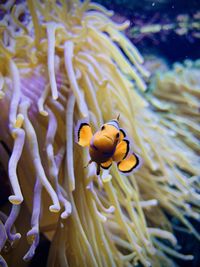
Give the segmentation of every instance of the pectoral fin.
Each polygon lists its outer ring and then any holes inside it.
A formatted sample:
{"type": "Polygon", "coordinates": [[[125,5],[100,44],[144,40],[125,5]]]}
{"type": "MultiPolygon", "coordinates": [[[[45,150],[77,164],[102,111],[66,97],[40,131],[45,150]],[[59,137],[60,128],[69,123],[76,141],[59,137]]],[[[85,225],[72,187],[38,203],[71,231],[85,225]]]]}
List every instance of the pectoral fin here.
{"type": "Polygon", "coordinates": [[[118,170],[124,174],[130,174],[135,168],[139,166],[140,160],[139,162],[139,158],[136,154],[132,153],[131,155],[121,161],[117,164],[118,170]]]}
{"type": "Polygon", "coordinates": [[[116,147],[116,149],[112,158],[113,158],[114,161],[119,162],[123,160],[127,155],[129,151],[129,141],[125,139],[120,142],[119,143],[116,147]]]}
{"type": "Polygon", "coordinates": [[[93,134],[92,135],[92,130],[89,124],[85,122],[79,122],[76,128],[76,140],[79,145],[83,147],[86,147],[90,145],[90,142],[92,138],[93,134]]]}

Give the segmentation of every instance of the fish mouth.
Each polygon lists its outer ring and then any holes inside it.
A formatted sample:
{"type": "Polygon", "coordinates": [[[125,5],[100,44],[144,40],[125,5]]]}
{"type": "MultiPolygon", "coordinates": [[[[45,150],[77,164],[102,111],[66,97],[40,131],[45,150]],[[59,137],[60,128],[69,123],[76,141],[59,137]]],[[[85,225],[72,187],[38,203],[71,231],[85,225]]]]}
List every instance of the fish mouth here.
{"type": "Polygon", "coordinates": [[[106,135],[103,136],[105,137],[113,142],[113,139],[110,137],[106,135]]]}

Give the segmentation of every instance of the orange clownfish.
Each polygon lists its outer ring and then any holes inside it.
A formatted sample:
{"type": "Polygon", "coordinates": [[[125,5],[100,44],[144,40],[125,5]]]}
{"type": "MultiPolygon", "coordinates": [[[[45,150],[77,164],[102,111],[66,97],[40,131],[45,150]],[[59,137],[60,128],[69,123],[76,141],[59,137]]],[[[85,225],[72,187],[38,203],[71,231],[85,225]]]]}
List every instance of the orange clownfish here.
{"type": "Polygon", "coordinates": [[[83,120],[78,122],[76,129],[76,140],[79,145],[83,147],[89,147],[89,153],[91,158],[87,165],[87,166],[94,161],[97,165],[97,175],[101,174],[100,173],[100,167],[104,169],[109,169],[111,166],[113,161],[117,163],[118,170],[124,174],[129,174],[135,169],[139,166],[140,161],[138,156],[134,152],[130,153],[130,143],[126,136],[126,135],[123,129],[119,128],[119,115],[116,119],[110,120],[110,121],[102,125],[99,131],[98,131],[93,135],[91,127],[88,123],[83,120]]]}

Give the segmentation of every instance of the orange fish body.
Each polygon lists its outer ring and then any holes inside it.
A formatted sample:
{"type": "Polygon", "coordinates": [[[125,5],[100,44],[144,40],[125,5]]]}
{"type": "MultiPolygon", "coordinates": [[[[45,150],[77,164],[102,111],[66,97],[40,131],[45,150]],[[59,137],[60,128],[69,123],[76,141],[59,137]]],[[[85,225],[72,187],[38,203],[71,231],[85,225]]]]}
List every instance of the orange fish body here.
{"type": "Polygon", "coordinates": [[[129,154],[129,142],[124,131],[119,128],[119,115],[118,118],[110,121],[102,125],[101,129],[93,135],[92,130],[89,124],[83,121],[78,123],[77,130],[77,140],[78,144],[84,147],[89,147],[89,152],[91,159],[88,164],[94,161],[97,165],[97,176],[100,172],[100,167],[107,170],[111,166],[113,161],[117,163],[118,169],[121,173],[128,174],[134,170],[139,164],[139,160],[138,156],[134,153],[129,154]]]}
{"type": "Polygon", "coordinates": [[[89,152],[91,157],[91,160],[96,162],[97,163],[103,163],[109,160],[113,155],[116,149],[120,134],[118,130],[114,127],[110,125],[103,125],[103,126],[100,131],[97,131],[92,138],[90,144],[89,148],[89,152]]]}

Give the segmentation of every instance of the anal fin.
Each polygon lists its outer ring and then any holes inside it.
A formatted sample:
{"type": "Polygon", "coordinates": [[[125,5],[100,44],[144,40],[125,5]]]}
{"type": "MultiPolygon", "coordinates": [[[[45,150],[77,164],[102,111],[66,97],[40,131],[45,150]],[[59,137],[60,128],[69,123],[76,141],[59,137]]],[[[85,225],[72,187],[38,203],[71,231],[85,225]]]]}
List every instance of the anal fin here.
{"type": "Polygon", "coordinates": [[[112,159],[109,159],[109,160],[103,163],[101,163],[101,167],[104,169],[109,169],[111,167],[112,163],[112,159]]]}

